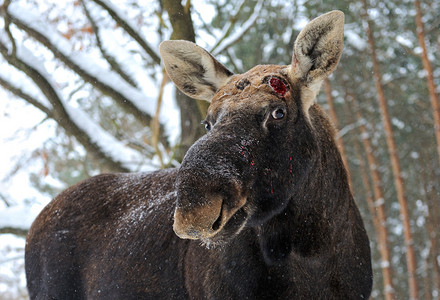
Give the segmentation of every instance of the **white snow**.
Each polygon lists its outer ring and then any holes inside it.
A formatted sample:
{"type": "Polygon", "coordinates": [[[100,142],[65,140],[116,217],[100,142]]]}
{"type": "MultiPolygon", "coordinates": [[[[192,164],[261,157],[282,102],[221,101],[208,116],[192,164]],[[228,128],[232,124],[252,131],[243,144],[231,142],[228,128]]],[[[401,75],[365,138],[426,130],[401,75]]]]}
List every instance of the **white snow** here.
{"type": "Polygon", "coordinates": [[[364,50],[367,46],[367,42],[363,39],[353,30],[347,30],[343,33],[346,38],[349,44],[353,45],[357,50],[364,50]]]}
{"type": "Polygon", "coordinates": [[[13,207],[7,208],[0,199],[0,223],[7,226],[7,222],[11,221],[10,226],[16,226],[22,228],[27,228],[29,224],[29,220],[36,216],[39,209],[49,201],[48,197],[33,188],[29,180],[29,172],[37,172],[42,169],[41,163],[36,162],[28,163],[13,174],[13,171],[16,167],[17,161],[24,159],[27,161],[32,152],[45,140],[54,135],[55,126],[51,120],[40,124],[45,117],[42,113],[21,101],[13,99],[9,99],[4,91],[0,89],[0,112],[11,111],[15,112],[14,114],[2,115],[0,119],[0,156],[0,193],[9,203],[13,207]],[[33,207],[28,210],[24,209],[25,200],[34,202],[40,204],[39,208],[33,207]],[[18,217],[18,211],[26,213],[18,217]],[[12,215],[8,215],[10,210],[13,211],[12,215]]]}
{"type": "Polygon", "coordinates": [[[391,120],[392,124],[397,127],[397,128],[401,130],[404,129],[405,125],[404,122],[395,117],[394,116],[391,120]]]}
{"type": "Polygon", "coordinates": [[[377,207],[384,205],[385,201],[384,198],[380,198],[378,199],[374,202],[374,206],[377,207]]]}
{"type": "Polygon", "coordinates": [[[236,31],[232,34],[223,40],[220,44],[212,53],[214,56],[220,54],[231,45],[238,41],[255,23],[260,16],[261,14],[261,9],[263,5],[264,1],[263,0],[259,0],[255,6],[254,10],[251,16],[242,24],[241,23],[240,29],[236,31]]]}
{"type": "Polygon", "coordinates": [[[381,268],[388,268],[390,265],[389,261],[382,260],[380,264],[381,266],[381,268]]]}
{"type": "Polygon", "coordinates": [[[11,227],[24,229],[28,229],[42,208],[40,204],[27,205],[29,204],[20,203],[22,204],[12,206],[6,209],[0,210],[0,227],[11,227]]]}
{"type": "Polygon", "coordinates": [[[15,236],[10,234],[0,235],[0,299],[26,299],[27,297],[26,282],[24,270],[24,250],[25,242],[24,238],[15,236]]]}
{"type": "Polygon", "coordinates": [[[411,49],[414,47],[414,46],[411,40],[410,40],[399,34],[399,35],[396,36],[396,41],[400,44],[411,49]]]}

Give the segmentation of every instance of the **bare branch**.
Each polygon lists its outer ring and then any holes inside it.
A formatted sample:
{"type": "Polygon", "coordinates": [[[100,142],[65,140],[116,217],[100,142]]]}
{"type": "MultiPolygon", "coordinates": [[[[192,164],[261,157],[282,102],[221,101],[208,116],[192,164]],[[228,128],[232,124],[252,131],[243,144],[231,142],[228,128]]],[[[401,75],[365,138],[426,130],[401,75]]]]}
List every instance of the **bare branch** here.
{"type": "Polygon", "coordinates": [[[92,1],[100,6],[107,11],[112,18],[136,41],[153,60],[158,66],[162,62],[159,56],[138,33],[125,19],[124,17],[119,14],[116,10],[111,7],[111,4],[106,1],[98,0],[90,0],[92,1]]]}
{"type": "Polygon", "coordinates": [[[5,24],[4,25],[4,29],[6,32],[9,38],[12,45],[11,55],[15,56],[16,54],[16,44],[9,27],[10,27],[10,16],[8,13],[8,8],[11,2],[10,0],[5,0],[3,5],[1,8],[2,12],[4,15],[4,20],[5,24]]]}
{"type": "Polygon", "coordinates": [[[11,205],[8,199],[1,193],[0,194],[0,199],[5,203],[6,207],[10,207],[11,205]]]}
{"type": "MultiPolygon", "coordinates": [[[[182,160],[183,156],[192,144],[205,133],[200,125],[200,121],[206,114],[208,102],[201,100],[195,100],[190,98],[182,93],[176,88],[176,99],[180,110],[181,142],[175,154],[176,160],[182,160]]],[[[171,39],[177,39],[195,42],[195,33],[190,11],[185,12],[185,9],[180,0],[162,0],[161,2],[165,11],[167,12],[172,29],[171,39]]]]}
{"type": "Polygon", "coordinates": [[[429,58],[428,50],[426,44],[425,30],[423,20],[423,12],[421,6],[420,0],[415,0],[414,4],[416,9],[416,19],[417,35],[420,47],[422,48],[422,54],[421,56],[423,67],[426,72],[426,77],[427,83],[433,114],[435,135],[437,144],[437,150],[439,159],[440,161],[440,99],[437,92],[437,86],[435,82],[433,69],[432,64],[429,58]]]}
{"type": "Polygon", "coordinates": [[[232,69],[234,72],[241,73],[244,71],[243,68],[243,66],[241,62],[236,56],[234,51],[232,48],[228,48],[223,54],[228,57],[229,61],[233,68],[232,69]]]}
{"type": "Polygon", "coordinates": [[[103,46],[100,35],[100,30],[97,24],[90,13],[89,9],[88,9],[84,0],[81,0],[82,5],[85,13],[93,29],[96,40],[97,45],[101,52],[101,53],[106,60],[114,71],[118,74],[128,83],[133,87],[137,87],[135,82],[122,68],[117,61],[116,58],[111,55],[103,46]]]}
{"type": "Polygon", "coordinates": [[[189,14],[190,13],[191,1],[192,0],[187,0],[185,6],[184,5],[184,10],[185,14],[189,14]]]}
{"type": "Polygon", "coordinates": [[[163,76],[158,97],[156,112],[151,125],[152,131],[152,143],[155,149],[156,155],[157,153],[162,168],[165,166],[163,160],[162,156],[161,151],[159,148],[160,125],[159,120],[160,111],[163,97],[163,95],[165,86],[168,81],[168,77],[166,73],[165,69],[163,69],[162,74],[163,76]]]}
{"type": "Polygon", "coordinates": [[[20,228],[12,227],[1,227],[0,230],[0,234],[13,234],[19,236],[26,237],[29,230],[20,228]]]}

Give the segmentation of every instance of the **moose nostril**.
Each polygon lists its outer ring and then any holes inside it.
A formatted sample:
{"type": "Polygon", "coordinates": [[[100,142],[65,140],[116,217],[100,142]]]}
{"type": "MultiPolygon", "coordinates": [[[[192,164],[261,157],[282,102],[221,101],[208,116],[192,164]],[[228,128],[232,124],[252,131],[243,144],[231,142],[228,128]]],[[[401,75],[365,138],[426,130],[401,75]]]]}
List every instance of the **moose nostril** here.
{"type": "Polygon", "coordinates": [[[221,214],[214,223],[213,222],[212,229],[213,231],[217,231],[220,227],[221,223],[221,214]]]}
{"type": "Polygon", "coordinates": [[[213,231],[217,231],[220,228],[221,224],[223,209],[223,208],[222,206],[218,217],[211,227],[213,231]]]}

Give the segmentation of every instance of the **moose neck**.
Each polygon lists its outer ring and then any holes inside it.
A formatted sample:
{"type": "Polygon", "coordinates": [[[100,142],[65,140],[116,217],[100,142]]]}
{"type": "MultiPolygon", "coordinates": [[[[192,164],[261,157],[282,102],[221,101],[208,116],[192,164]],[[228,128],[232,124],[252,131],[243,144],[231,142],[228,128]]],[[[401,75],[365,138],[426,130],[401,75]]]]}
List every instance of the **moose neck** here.
{"type": "Polygon", "coordinates": [[[300,184],[295,186],[295,190],[289,200],[289,204],[286,209],[257,228],[260,244],[266,263],[271,264],[281,263],[292,251],[303,256],[311,256],[319,254],[323,250],[333,249],[329,246],[334,242],[338,231],[346,221],[347,212],[353,199],[348,182],[348,176],[335,142],[333,138],[329,140],[328,136],[334,136],[333,130],[326,117],[318,114],[320,120],[314,124],[317,133],[317,158],[314,162],[310,172],[300,184]]]}

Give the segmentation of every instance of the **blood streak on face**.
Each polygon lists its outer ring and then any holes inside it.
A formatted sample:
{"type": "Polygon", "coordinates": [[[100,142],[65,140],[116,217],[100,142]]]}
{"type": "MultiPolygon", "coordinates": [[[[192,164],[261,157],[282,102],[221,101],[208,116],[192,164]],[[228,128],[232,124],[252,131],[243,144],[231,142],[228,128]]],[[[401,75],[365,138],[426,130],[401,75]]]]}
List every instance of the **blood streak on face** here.
{"type": "Polygon", "coordinates": [[[284,82],[280,79],[276,77],[272,77],[269,81],[269,84],[274,91],[281,96],[282,96],[283,98],[287,91],[287,87],[284,82]]]}

